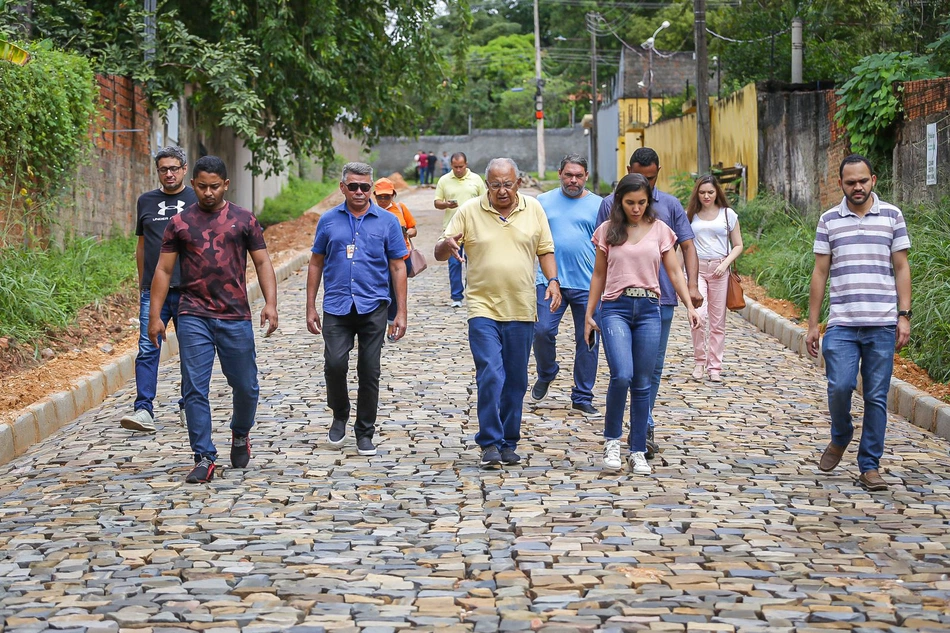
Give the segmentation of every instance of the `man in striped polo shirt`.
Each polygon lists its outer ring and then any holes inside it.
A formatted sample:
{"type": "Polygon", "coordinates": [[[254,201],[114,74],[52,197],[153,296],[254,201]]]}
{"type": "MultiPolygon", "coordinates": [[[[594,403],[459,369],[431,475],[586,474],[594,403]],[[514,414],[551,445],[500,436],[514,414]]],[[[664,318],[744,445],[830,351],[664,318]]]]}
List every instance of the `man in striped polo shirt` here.
{"type": "Polygon", "coordinates": [[[827,283],[830,276],[830,311],[822,349],[826,370],[831,427],[831,441],[820,458],[819,469],[828,473],[838,465],[853,435],[851,402],[860,364],[864,402],[863,428],[858,451],[859,483],[870,491],[885,490],[888,486],[879,473],[879,461],[883,451],[887,418],[887,397],[895,352],[908,343],[910,334],[911,300],[911,281],[908,259],[910,241],[901,211],[893,205],[882,201],[872,192],[877,180],[866,157],[854,154],[844,159],[839,169],[839,183],[845,196],[840,205],[825,212],[820,218],[813,250],[816,258],[810,286],[809,318],[806,342],[809,353],[816,358],[819,350],[819,315],[827,283]]]}

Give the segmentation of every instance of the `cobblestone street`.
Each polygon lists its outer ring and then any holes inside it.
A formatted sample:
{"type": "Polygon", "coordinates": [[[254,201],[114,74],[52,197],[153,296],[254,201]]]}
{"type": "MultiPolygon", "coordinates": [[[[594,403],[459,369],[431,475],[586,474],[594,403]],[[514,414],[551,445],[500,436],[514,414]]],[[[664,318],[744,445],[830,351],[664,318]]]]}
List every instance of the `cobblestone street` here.
{"type": "MultiPolygon", "coordinates": [[[[409,282],[409,329],[404,340],[384,346],[377,457],[358,457],[352,432],[341,452],[325,443],[331,415],[325,404],[322,339],[308,333],[304,321],[306,267],[279,286],[280,330],[257,342],[261,395],[250,468],[236,471],[227,464],[229,389],[216,368],[211,395],[221,470],[208,486],[183,483],[192,465],[186,432],[177,422],[178,358],[160,368],[156,436],[120,429],[119,419],[131,410],[136,388],[131,381],[94,409],[0,470],[0,632],[105,632],[315,633],[320,630],[378,633],[402,630],[457,631],[673,631],[950,630],[950,461],[947,442],[892,416],[881,471],[891,490],[872,494],[857,486],[856,440],[832,475],[818,472],[816,460],[830,437],[822,372],[734,314],[729,315],[722,385],[691,381],[691,344],[682,309],[677,312],[656,412],[659,453],[651,477],[601,470],[603,417],[587,419],[570,409],[573,333],[569,317],[563,321],[559,341],[560,374],[540,407],[526,399],[521,466],[482,472],[477,464],[474,370],[463,309],[450,308],[446,265],[431,258],[443,214],[432,208],[432,189],[399,195],[416,215],[429,270],[409,282]]],[[[608,370],[602,354],[594,405],[604,410],[608,370]]],[[[350,366],[355,399],[355,352],[350,366]]]]}

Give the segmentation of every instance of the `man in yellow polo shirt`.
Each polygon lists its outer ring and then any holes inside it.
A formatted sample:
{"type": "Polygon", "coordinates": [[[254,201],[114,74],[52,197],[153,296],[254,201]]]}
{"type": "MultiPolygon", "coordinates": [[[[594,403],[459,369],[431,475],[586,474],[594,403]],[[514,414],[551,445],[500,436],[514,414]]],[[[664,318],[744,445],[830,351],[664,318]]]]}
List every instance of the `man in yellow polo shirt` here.
{"type": "MultiPolygon", "coordinates": [[[[450,159],[452,171],[441,176],[436,187],[434,206],[438,209],[445,211],[443,221],[443,230],[447,227],[458,208],[469,200],[486,194],[485,184],[480,176],[469,170],[466,155],[461,152],[455,152],[450,159]]],[[[461,307],[463,298],[464,288],[462,265],[465,258],[464,248],[460,252],[461,259],[451,258],[448,265],[452,303],[452,307],[461,307]]]]}
{"type": "Polygon", "coordinates": [[[554,253],[554,243],[545,213],[537,199],[518,194],[519,181],[517,165],[509,157],[490,160],[486,172],[487,194],[462,205],[451,219],[435,248],[435,258],[441,262],[451,258],[460,259],[463,244],[469,259],[468,285],[467,290],[470,347],[476,367],[477,405],[479,428],[474,440],[481,448],[480,466],[487,468],[499,468],[501,464],[516,465],[521,459],[515,450],[520,439],[523,400],[528,386],[528,365],[537,313],[537,300],[534,275],[537,260],[547,281],[545,296],[553,313],[560,306],[561,296],[554,253]]]}

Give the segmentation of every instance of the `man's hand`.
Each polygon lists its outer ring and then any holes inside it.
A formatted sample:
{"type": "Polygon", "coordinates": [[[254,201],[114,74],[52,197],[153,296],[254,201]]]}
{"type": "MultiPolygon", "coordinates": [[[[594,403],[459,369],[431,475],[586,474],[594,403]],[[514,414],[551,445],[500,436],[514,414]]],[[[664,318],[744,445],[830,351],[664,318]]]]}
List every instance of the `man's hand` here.
{"type": "Polygon", "coordinates": [[[167,340],[165,326],[160,317],[156,319],[150,319],[148,327],[148,336],[150,340],[155,347],[159,347],[159,342],[167,340]]]}
{"type": "Polygon", "coordinates": [[[806,348],[808,352],[812,357],[816,358],[818,357],[820,336],[819,329],[817,325],[813,326],[809,326],[806,338],[806,348]]]}
{"type": "Polygon", "coordinates": [[[388,337],[393,341],[398,341],[405,335],[407,327],[407,318],[405,314],[401,314],[397,313],[392,324],[388,327],[388,337]]]}
{"type": "Polygon", "coordinates": [[[896,351],[899,351],[909,343],[910,333],[910,320],[903,316],[898,318],[896,333],[896,351]]]}
{"type": "Polygon", "coordinates": [[[555,312],[560,307],[562,299],[560,288],[560,284],[556,281],[548,284],[544,297],[545,301],[550,300],[550,312],[555,312]]]}
{"type": "Polygon", "coordinates": [[[688,287],[690,298],[693,308],[698,308],[702,306],[704,302],[704,299],[697,285],[691,283],[688,287]]]}
{"type": "Polygon", "coordinates": [[[315,307],[313,306],[308,306],[307,309],[306,320],[308,331],[315,335],[321,334],[322,326],[320,318],[315,307]]]}
{"type": "Polygon", "coordinates": [[[450,251],[450,256],[455,258],[458,261],[464,263],[464,260],[460,253],[460,247],[459,242],[462,238],[464,234],[460,233],[456,235],[447,237],[442,241],[443,248],[448,248],[450,251]]]}
{"type": "Polygon", "coordinates": [[[278,315],[276,306],[264,304],[265,305],[261,312],[260,326],[263,328],[266,321],[268,324],[268,328],[263,337],[268,337],[278,328],[278,315]]]}

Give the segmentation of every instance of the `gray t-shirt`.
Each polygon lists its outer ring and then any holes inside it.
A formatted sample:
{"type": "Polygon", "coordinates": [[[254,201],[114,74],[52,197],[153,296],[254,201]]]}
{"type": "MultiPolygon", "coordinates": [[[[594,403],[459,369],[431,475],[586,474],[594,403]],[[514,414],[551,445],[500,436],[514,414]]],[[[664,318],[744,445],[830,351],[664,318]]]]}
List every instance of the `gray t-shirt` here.
{"type": "MultiPolygon", "coordinates": [[[[198,202],[196,195],[191,186],[185,186],[183,190],[175,194],[167,194],[161,188],[144,193],[140,196],[137,203],[137,218],[135,234],[144,237],[144,266],[140,289],[149,290],[159,258],[165,229],[169,220],[189,206],[198,202]]],[[[180,270],[178,260],[169,285],[173,288],[180,286],[180,270]]]]}

